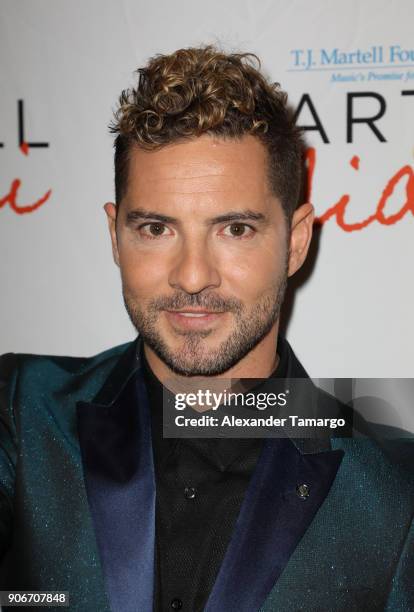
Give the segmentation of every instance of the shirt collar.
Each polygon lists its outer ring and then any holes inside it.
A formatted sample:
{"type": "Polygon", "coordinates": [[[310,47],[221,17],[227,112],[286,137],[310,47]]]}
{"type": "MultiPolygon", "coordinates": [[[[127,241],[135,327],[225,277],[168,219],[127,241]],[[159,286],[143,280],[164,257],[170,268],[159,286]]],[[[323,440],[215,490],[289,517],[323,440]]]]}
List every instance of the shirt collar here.
{"type": "MultiPolygon", "coordinates": [[[[193,451],[203,456],[205,460],[211,463],[220,471],[225,471],[241,456],[255,449],[259,450],[262,446],[263,440],[259,438],[195,438],[191,439],[177,438],[163,438],[163,393],[165,389],[151,369],[145,357],[142,343],[140,348],[141,352],[140,358],[143,368],[150,406],[153,449],[156,463],[163,464],[183,444],[191,447],[193,451]]],[[[279,360],[276,370],[272,373],[271,378],[286,378],[290,371],[288,343],[283,339],[279,338],[277,347],[279,360]]]]}

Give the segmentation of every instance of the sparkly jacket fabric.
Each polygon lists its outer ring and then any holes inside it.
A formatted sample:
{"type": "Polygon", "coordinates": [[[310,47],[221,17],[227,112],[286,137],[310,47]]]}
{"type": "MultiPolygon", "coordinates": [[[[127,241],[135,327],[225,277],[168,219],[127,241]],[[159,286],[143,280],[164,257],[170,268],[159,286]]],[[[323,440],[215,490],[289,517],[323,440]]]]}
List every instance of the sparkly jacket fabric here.
{"type": "MultiPolygon", "coordinates": [[[[153,606],[155,517],[155,486],[148,401],[143,377],[138,340],[89,358],[55,357],[7,354],[0,361],[0,586],[2,590],[68,591],[72,612],[151,612],[153,606]]],[[[413,453],[411,440],[392,440],[386,444],[364,437],[311,440],[267,439],[250,482],[226,553],[204,611],[209,612],[330,612],[371,611],[406,612],[414,610],[414,498],[413,453]],[[299,496],[297,488],[305,482],[310,494],[299,496]]],[[[307,376],[289,345],[289,377],[307,376]]],[[[336,401],[315,390],[321,403],[336,401]]]]}

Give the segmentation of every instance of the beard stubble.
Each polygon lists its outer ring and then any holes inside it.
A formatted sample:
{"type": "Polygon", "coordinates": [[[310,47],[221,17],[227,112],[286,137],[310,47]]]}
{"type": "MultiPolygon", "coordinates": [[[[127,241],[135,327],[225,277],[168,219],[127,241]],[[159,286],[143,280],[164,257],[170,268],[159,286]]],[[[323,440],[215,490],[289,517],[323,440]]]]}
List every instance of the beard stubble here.
{"type": "Polygon", "coordinates": [[[132,293],[123,286],[123,296],[126,309],[132,323],[143,340],[168,367],[175,373],[182,376],[219,376],[234,366],[254,348],[258,345],[271,330],[279,316],[287,285],[287,258],[282,273],[273,287],[266,292],[251,309],[246,309],[242,301],[235,298],[224,298],[210,291],[193,294],[178,291],[171,296],[156,297],[150,300],[144,309],[132,293]],[[234,324],[229,336],[213,349],[206,349],[204,341],[215,330],[175,330],[175,334],[184,340],[176,350],[170,347],[158,328],[158,322],[161,312],[167,310],[182,310],[186,308],[204,308],[209,311],[232,312],[234,317],[234,324]]]}

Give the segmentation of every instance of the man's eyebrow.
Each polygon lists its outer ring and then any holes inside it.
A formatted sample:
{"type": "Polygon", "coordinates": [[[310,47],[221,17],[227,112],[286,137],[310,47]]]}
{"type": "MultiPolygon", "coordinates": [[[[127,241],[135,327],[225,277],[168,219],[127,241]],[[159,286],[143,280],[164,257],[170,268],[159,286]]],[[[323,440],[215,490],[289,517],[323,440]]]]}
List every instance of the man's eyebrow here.
{"type": "Polygon", "coordinates": [[[253,221],[266,222],[267,218],[264,214],[257,212],[249,210],[242,211],[232,211],[228,213],[221,215],[215,217],[209,220],[209,224],[214,224],[227,222],[238,221],[253,221]]]}
{"type": "Polygon", "coordinates": [[[177,223],[178,221],[176,218],[158,213],[156,212],[139,208],[128,212],[126,216],[126,222],[129,223],[133,222],[137,220],[155,220],[164,223],[177,223]]]}
{"type": "MultiPolygon", "coordinates": [[[[267,218],[264,214],[249,210],[242,211],[231,211],[227,213],[213,217],[206,222],[210,225],[227,222],[250,221],[266,222],[267,218]]],[[[132,223],[138,220],[152,220],[164,223],[178,224],[180,222],[177,218],[140,208],[138,208],[128,212],[126,218],[127,224],[132,223]]]]}

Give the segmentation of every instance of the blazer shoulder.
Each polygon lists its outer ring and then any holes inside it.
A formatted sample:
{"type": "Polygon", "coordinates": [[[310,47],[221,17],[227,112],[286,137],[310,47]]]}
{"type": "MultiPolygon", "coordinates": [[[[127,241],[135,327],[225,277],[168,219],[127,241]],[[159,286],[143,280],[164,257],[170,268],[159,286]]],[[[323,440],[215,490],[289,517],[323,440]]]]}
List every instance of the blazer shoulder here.
{"type": "Polygon", "coordinates": [[[7,398],[13,395],[16,384],[18,371],[18,355],[13,353],[8,353],[0,356],[0,401],[3,401],[7,398]]]}
{"type": "Polygon", "coordinates": [[[361,473],[361,482],[365,479],[367,483],[377,483],[375,487],[387,482],[392,482],[398,492],[397,499],[402,495],[411,500],[411,505],[414,509],[414,453],[414,433],[390,426],[384,425],[366,420],[360,412],[354,408],[353,404],[345,404],[327,392],[318,388],[318,404],[324,414],[336,414],[343,419],[347,425],[344,432],[338,431],[337,435],[333,434],[331,441],[333,448],[344,450],[346,459],[344,465],[352,466],[351,470],[353,474],[361,473]]]}
{"type": "Polygon", "coordinates": [[[70,393],[78,389],[86,392],[87,396],[93,394],[106,379],[124,353],[131,349],[133,342],[129,342],[108,349],[90,357],[80,357],[23,353],[8,353],[0,356],[0,400],[4,408],[5,404],[11,405],[14,396],[18,395],[20,398],[25,395],[36,396],[40,395],[44,397],[64,393],[70,393]]]}
{"type": "Polygon", "coordinates": [[[383,511],[399,512],[401,516],[414,518],[414,441],[409,438],[380,438],[376,437],[342,438],[336,438],[332,440],[333,449],[340,449],[344,450],[344,456],[342,468],[349,479],[357,485],[367,498],[375,495],[381,500],[383,511]]]}

